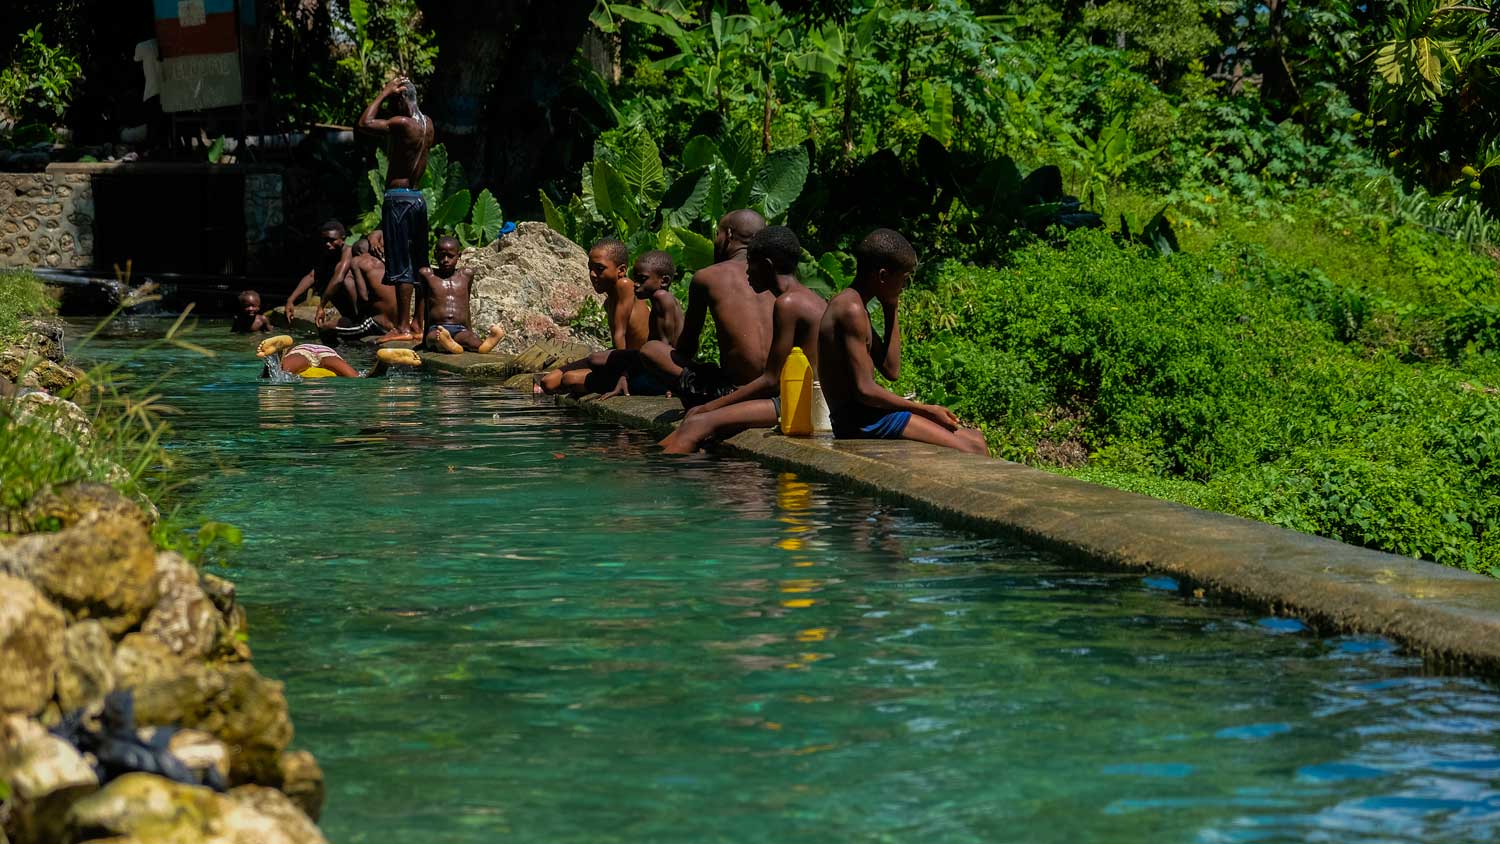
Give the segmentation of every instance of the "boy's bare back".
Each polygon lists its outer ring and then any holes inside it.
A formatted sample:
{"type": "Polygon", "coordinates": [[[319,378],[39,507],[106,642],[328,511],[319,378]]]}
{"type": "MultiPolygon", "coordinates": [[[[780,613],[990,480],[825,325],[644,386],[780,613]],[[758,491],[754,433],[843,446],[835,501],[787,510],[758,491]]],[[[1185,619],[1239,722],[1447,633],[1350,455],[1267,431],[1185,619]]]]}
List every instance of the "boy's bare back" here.
{"type": "Polygon", "coordinates": [[[758,293],[750,286],[745,262],[730,260],[707,267],[694,275],[690,290],[690,305],[695,292],[702,292],[714,321],[720,354],[720,365],[736,383],[746,383],[762,373],[771,344],[772,313],[776,296],[768,291],[758,293]]]}

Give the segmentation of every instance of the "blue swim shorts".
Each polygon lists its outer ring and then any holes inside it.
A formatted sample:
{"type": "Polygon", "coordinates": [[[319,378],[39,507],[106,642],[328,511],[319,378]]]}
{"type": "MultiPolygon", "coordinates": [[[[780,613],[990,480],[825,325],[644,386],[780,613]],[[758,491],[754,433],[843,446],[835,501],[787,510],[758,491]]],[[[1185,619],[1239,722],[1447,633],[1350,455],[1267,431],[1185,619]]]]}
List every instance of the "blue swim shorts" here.
{"type": "Polygon", "coordinates": [[[832,426],[835,437],[842,439],[900,439],[912,416],[909,411],[899,411],[887,412],[856,404],[832,414],[832,426]]]}

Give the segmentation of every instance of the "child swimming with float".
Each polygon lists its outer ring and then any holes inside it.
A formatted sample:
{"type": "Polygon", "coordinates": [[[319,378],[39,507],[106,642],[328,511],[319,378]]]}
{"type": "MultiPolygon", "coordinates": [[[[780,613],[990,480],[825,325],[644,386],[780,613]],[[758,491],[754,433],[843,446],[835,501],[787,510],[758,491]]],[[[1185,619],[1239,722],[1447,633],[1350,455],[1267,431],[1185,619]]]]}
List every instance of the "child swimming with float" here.
{"type": "Polygon", "coordinates": [[[348,378],[377,377],[384,375],[390,365],[416,367],[422,366],[421,357],[414,351],[407,349],[382,348],[377,353],[377,363],[367,372],[361,373],[340,356],[338,352],[327,346],[311,343],[297,344],[289,335],[277,335],[261,342],[257,349],[257,357],[265,359],[277,354],[281,371],[307,378],[336,377],[348,378]]]}

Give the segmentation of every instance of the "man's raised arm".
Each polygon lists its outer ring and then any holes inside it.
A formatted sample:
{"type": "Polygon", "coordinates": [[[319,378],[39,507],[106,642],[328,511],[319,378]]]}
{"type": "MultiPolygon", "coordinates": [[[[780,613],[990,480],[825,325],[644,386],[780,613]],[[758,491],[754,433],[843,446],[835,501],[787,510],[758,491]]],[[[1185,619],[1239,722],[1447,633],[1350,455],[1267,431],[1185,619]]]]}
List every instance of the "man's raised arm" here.
{"type": "Polygon", "coordinates": [[[374,134],[384,134],[388,131],[390,120],[377,117],[379,106],[387,97],[396,92],[405,81],[405,77],[399,77],[387,83],[365,109],[359,119],[357,126],[362,131],[374,134]]]}

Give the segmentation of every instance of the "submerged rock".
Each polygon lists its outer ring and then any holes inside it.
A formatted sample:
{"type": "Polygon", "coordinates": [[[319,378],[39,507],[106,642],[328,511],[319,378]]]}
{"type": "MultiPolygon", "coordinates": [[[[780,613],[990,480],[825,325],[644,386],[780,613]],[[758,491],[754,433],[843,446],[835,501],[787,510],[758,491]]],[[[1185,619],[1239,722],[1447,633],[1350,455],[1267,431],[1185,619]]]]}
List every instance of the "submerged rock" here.
{"type": "Polygon", "coordinates": [[[56,675],[62,663],[65,620],[62,612],[27,581],[0,574],[0,711],[31,715],[41,712],[52,698],[56,687],[56,675]]]}
{"type": "Polygon", "coordinates": [[[498,351],[513,352],[543,340],[577,340],[570,326],[590,297],[602,303],[602,296],[595,294],[589,281],[586,251],[541,222],[520,222],[513,233],[506,234],[488,245],[464,251],[459,266],[475,269],[470,305],[473,325],[478,331],[494,323],[504,326],[507,333],[498,351]]]}
{"type": "Polygon", "coordinates": [[[319,830],[283,795],[270,789],[247,787],[225,796],[202,787],[178,784],[149,774],[128,774],[73,805],[67,816],[72,840],[82,841],[106,838],[113,844],[327,844],[319,830]]]}
{"type": "Polygon", "coordinates": [[[98,781],[91,767],[80,753],[65,741],[50,734],[39,724],[22,716],[14,715],[0,721],[0,781],[9,784],[10,795],[5,802],[4,833],[16,844],[61,841],[68,805],[97,789],[98,781]]]}
{"type": "Polygon", "coordinates": [[[130,518],[114,513],[98,513],[56,533],[36,534],[0,541],[0,572],[27,580],[63,609],[75,621],[97,618],[113,637],[135,627],[157,603],[156,551],[139,518],[130,518]]]}

